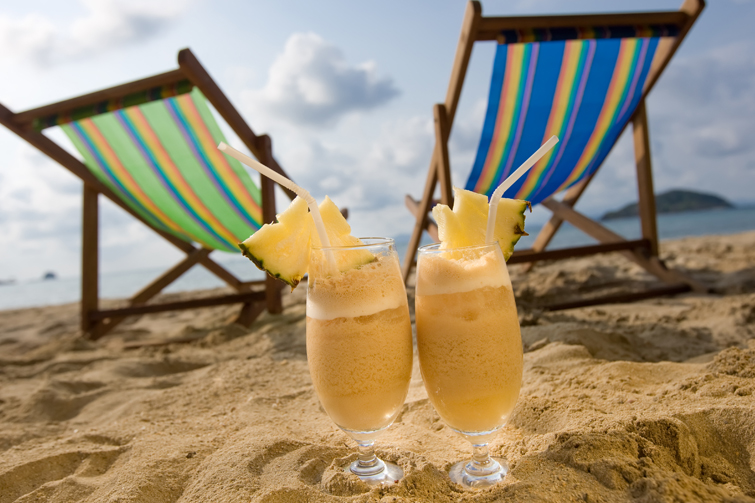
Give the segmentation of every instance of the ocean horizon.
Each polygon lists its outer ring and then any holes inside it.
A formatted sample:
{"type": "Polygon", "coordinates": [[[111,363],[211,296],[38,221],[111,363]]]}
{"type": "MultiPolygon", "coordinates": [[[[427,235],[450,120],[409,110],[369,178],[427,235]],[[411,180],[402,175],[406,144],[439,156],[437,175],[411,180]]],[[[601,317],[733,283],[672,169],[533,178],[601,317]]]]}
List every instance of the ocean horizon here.
{"type": "MultiPolygon", "coordinates": [[[[725,209],[663,214],[658,216],[659,238],[664,240],[707,235],[726,235],[755,230],[755,206],[725,209]]],[[[41,279],[20,281],[0,284],[0,310],[47,306],[78,302],[80,298],[80,275],[46,280],[41,279]]],[[[101,298],[112,299],[129,298],[164,272],[163,267],[101,274],[99,287],[101,298]]],[[[214,288],[224,286],[223,282],[201,266],[196,266],[162,291],[168,293],[214,288]]],[[[242,256],[216,252],[212,257],[242,280],[249,281],[264,278],[264,273],[260,271],[248,260],[242,256]]],[[[598,243],[566,222],[556,235],[548,249],[594,244],[598,243]]],[[[642,237],[638,217],[628,217],[601,222],[608,228],[630,240],[642,237]]],[[[541,226],[533,225],[526,228],[530,235],[523,237],[517,245],[517,249],[530,248],[541,226]]],[[[394,236],[399,256],[403,263],[410,235],[403,234],[394,236]]],[[[431,243],[426,234],[423,243],[431,243]]]]}

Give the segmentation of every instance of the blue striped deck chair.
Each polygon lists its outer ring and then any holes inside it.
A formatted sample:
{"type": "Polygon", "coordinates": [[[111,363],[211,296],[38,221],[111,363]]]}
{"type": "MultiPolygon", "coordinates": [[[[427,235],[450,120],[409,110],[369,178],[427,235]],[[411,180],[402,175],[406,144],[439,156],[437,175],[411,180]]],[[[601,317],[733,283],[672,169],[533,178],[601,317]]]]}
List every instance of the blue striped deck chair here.
{"type": "MultiPolygon", "coordinates": [[[[464,188],[490,196],[497,186],[553,134],[561,141],[503,196],[524,199],[547,208],[554,214],[538,235],[531,250],[516,251],[508,263],[527,262],[529,267],[537,261],[619,251],[664,282],[663,288],[605,299],[579,300],[579,305],[624,301],[705,288],[694,280],[665,267],[658,257],[658,243],[645,98],[704,7],[704,0],[686,0],[679,11],[634,13],[517,17],[483,17],[479,2],[468,3],[445,102],[434,106],[436,142],[421,201],[406,196],[407,206],[416,219],[403,267],[404,279],[408,280],[423,231],[428,231],[437,242],[437,228],[428,213],[436,202],[433,195],[439,185],[441,203],[451,205],[453,198],[447,143],[474,43],[497,41],[486,114],[476,157],[464,188]],[[627,125],[633,125],[642,239],[628,241],[573,208],[627,125]],[[566,249],[544,250],[564,220],[600,242],[596,245],[566,249]],[[560,201],[554,195],[564,192],[560,201]]],[[[574,302],[551,308],[577,307],[574,302]]]]}
{"type": "MultiPolygon", "coordinates": [[[[262,176],[259,186],[237,161],[220,153],[215,146],[225,139],[209,107],[208,101],[246,146],[261,162],[285,175],[273,156],[270,138],[253,132],[188,48],[178,53],[179,69],[20,113],[13,113],[0,104],[0,122],[83,180],[83,193],[81,331],[92,340],[102,337],[127,316],[226,304],[242,304],[241,312],[234,321],[248,325],[265,309],[272,313],[281,313],[281,283],[268,275],[265,280],[244,282],[208,256],[215,250],[238,253],[237,244],[256,231],[263,223],[276,220],[274,183],[262,176]],[[98,195],[106,197],[185,253],[185,258],[129,299],[128,307],[104,310],[99,308],[98,271],[98,195]],[[235,293],[174,302],[146,303],[193,266],[202,265],[234,289],[235,293]],[[48,127],[61,127],[84,159],[79,160],[42,133],[48,127]]],[[[284,189],[289,197],[295,197],[290,190],[284,189]]]]}

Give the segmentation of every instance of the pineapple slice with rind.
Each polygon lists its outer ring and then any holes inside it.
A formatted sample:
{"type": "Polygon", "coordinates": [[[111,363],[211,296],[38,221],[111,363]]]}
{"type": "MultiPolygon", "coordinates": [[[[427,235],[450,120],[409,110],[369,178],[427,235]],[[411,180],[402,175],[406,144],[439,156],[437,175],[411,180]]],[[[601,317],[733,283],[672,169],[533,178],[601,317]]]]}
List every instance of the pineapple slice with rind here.
{"type": "Polygon", "coordinates": [[[243,255],[250,259],[260,269],[290,285],[294,289],[306,273],[309,262],[309,251],[314,224],[310,215],[306,201],[300,197],[296,197],[285,211],[277,216],[277,222],[264,225],[239,245],[243,255]]]}
{"type": "MultiPolygon", "coordinates": [[[[244,255],[254,262],[257,267],[295,288],[309,269],[311,248],[319,248],[321,244],[312,216],[304,199],[297,197],[282,214],[277,215],[277,222],[264,225],[251,236],[239,245],[244,255]]],[[[357,238],[350,235],[351,229],[336,205],[327,196],[318,206],[331,246],[358,246],[364,244],[357,238]]],[[[366,250],[356,253],[344,253],[332,252],[338,271],[345,271],[373,261],[376,257],[366,250]]]]}
{"type": "MultiPolygon", "coordinates": [[[[454,187],[454,206],[452,211],[447,205],[436,205],[433,209],[433,215],[438,225],[438,232],[442,248],[457,248],[484,244],[486,231],[489,206],[487,197],[481,194],[454,187]]],[[[494,230],[494,235],[500,246],[506,261],[511,256],[515,245],[522,236],[527,234],[524,230],[524,211],[532,206],[528,201],[502,198],[499,202],[496,214],[496,224],[494,230]]]]}

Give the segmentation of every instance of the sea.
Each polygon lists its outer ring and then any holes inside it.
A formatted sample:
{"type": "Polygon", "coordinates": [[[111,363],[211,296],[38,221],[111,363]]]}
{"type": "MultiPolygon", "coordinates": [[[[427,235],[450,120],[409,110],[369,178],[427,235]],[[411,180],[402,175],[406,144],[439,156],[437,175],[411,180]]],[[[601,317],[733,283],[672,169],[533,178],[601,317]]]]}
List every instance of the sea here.
{"type": "MultiPolygon", "coordinates": [[[[661,240],[704,235],[725,235],[755,230],[755,206],[728,209],[722,209],[658,215],[659,236],[661,240]]],[[[43,280],[32,280],[0,285],[0,310],[34,307],[78,302],[80,297],[80,276],[43,280]]],[[[126,298],[130,297],[163,273],[165,269],[145,269],[100,275],[100,298],[126,298]]],[[[195,266],[163,291],[176,292],[219,287],[225,284],[201,266],[195,266]]],[[[245,258],[239,255],[215,253],[212,257],[243,281],[263,279],[264,275],[245,258]]],[[[564,224],[547,249],[556,249],[565,247],[596,244],[594,240],[569,224],[564,224]]],[[[641,236],[639,218],[622,218],[601,222],[607,227],[628,239],[639,239],[641,236]]],[[[527,226],[530,236],[522,237],[516,249],[524,249],[530,247],[539,230],[538,225],[527,226]]],[[[408,235],[395,236],[397,250],[402,261],[408,245],[408,235]]]]}

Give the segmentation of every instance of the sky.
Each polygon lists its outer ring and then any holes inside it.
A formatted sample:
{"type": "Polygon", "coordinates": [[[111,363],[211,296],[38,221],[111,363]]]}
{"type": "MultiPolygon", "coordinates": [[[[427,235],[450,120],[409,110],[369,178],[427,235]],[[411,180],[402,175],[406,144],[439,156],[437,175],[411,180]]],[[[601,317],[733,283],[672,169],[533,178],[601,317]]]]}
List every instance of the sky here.
{"type": "MultiPolygon", "coordinates": [[[[348,207],[353,234],[400,237],[412,232],[413,220],[403,204],[405,193],[420,198],[434,143],[432,105],[444,100],[465,7],[464,0],[383,0],[374,3],[339,0],[214,0],[30,0],[0,3],[0,103],[17,112],[177,68],[176,52],[189,46],[255,132],[272,136],[274,155],[293,180],[320,200],[327,194],[341,207],[348,207]]],[[[755,181],[755,39],[755,0],[711,0],[649,97],[647,105],[656,193],[676,187],[713,192],[736,202],[753,202],[755,181]]],[[[81,180],[0,126],[0,280],[37,278],[50,269],[62,276],[78,276],[81,265],[81,180]]],[[[183,254],[107,200],[100,197],[100,269],[103,273],[169,266],[181,259],[183,254]]],[[[463,187],[472,165],[482,125],[495,44],[478,42],[474,49],[449,144],[453,182],[463,187]]],[[[591,216],[637,200],[631,135],[624,134],[576,208],[591,216]]],[[[628,2],[577,0],[567,3],[556,0],[482,0],[483,16],[622,11],[628,2]]],[[[664,0],[634,0],[632,10],[676,10],[681,2],[664,0]]],[[[45,133],[78,156],[61,132],[51,128],[45,133]]],[[[548,212],[537,208],[528,220],[534,224],[545,222],[548,212]]],[[[279,193],[278,212],[284,210],[288,200],[279,193]]],[[[241,148],[239,140],[229,135],[229,143],[241,148]]]]}

